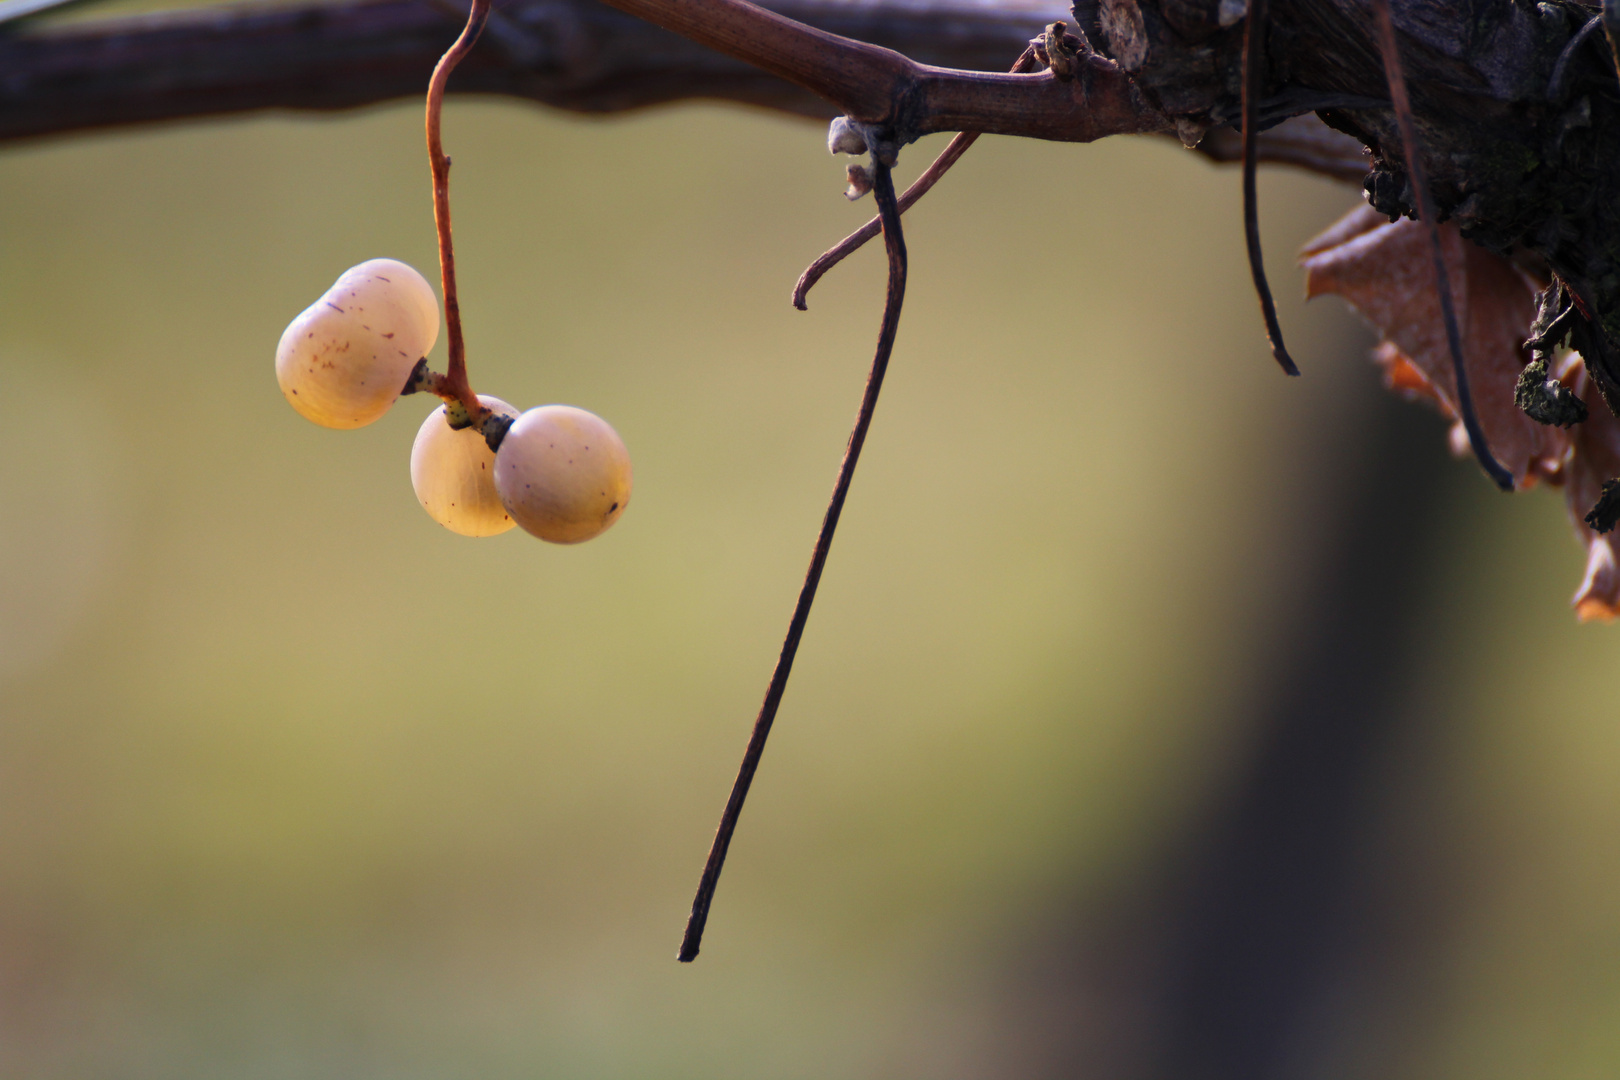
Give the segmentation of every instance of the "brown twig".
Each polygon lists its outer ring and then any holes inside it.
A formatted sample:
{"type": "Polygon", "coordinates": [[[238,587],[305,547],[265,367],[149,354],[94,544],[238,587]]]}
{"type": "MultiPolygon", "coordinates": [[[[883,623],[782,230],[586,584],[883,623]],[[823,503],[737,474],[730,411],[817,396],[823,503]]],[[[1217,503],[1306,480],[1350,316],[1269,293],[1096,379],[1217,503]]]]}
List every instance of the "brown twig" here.
{"type": "Polygon", "coordinates": [[[889,132],[898,146],[935,131],[976,131],[1085,143],[1108,135],[1165,131],[1173,126],[1169,118],[1142,93],[1117,63],[1092,53],[1080,58],[1072,80],[1051,74],[1000,74],[951,70],[918,64],[895,51],[821,31],[742,0],[603,0],[612,7],[638,16],[715,50],[743,60],[821,96],[851,118],[889,132]]]}
{"type": "Polygon", "coordinates": [[[441,117],[444,92],[450,74],[474,46],[488,18],[491,0],[472,0],[467,22],[460,35],[436,65],[429,83],[426,102],[426,136],[433,182],[434,211],[448,339],[448,367],[440,394],[459,403],[469,418],[478,418],[485,410],[472,391],[466,374],[465,351],[456,283],[448,188],[451,160],[444,154],[441,135],[441,117]]]}
{"type": "Polygon", "coordinates": [[[1431,240],[1436,285],[1453,363],[1459,410],[1473,451],[1479,464],[1503,491],[1514,490],[1514,476],[1494,458],[1474,408],[1437,219],[1419,150],[1418,136],[1402,67],[1389,0],[1373,0],[1381,52],[1407,167],[1420,219],[1427,224],[1431,240]]]}
{"type": "Polygon", "coordinates": [[[1266,0],[1249,0],[1244,40],[1242,118],[1243,129],[1242,194],[1245,238],[1252,279],[1259,301],[1272,354],[1286,375],[1297,376],[1300,371],[1286,350],[1274,302],[1264,268],[1259,231],[1256,183],[1258,107],[1263,85],[1264,42],[1267,26],[1266,0]]]}
{"type": "Polygon", "coordinates": [[[678,956],[680,962],[690,962],[697,957],[713,896],[737,822],[780,704],[858,461],[873,416],[896,337],[906,287],[907,258],[898,205],[889,168],[876,153],[873,157],[873,191],[880,213],[889,263],[887,294],[876,350],[859,410],[779,657],[705,864],[678,956]]]}
{"type": "MultiPolygon", "coordinates": [[[[792,295],[793,306],[800,311],[807,310],[806,295],[825,274],[881,231],[881,216],[873,218],[816,259],[803,273],[796,283],[792,295]]],[[[965,153],[979,137],[979,132],[962,132],[954,136],[936,159],[899,197],[899,212],[903,214],[925,195],[965,153]]],[[[1031,70],[1035,61],[1035,47],[1030,45],[1009,70],[1012,74],[1031,70]]]]}

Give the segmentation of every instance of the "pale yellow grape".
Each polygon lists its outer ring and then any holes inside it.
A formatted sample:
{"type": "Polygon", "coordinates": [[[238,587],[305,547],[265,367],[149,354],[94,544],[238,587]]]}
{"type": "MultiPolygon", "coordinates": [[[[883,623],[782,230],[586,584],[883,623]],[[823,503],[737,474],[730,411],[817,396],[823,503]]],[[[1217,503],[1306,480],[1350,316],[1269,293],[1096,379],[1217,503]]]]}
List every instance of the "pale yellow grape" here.
{"type": "Polygon", "coordinates": [[[319,300],[293,320],[281,337],[276,356],[276,373],[282,392],[301,415],[328,428],[351,429],[371,423],[385,413],[400,393],[417,362],[433,347],[439,328],[439,307],[433,288],[415,269],[395,259],[373,259],[348,269],[319,300]]]}
{"type": "Polygon", "coordinates": [[[541,539],[557,543],[576,543],[591,539],[610,527],[626,509],[631,493],[631,462],[624,444],[610,424],[588,411],[564,405],[550,405],[528,410],[509,429],[496,454],[496,488],[508,513],[522,528],[541,539]]]}
{"type": "MultiPolygon", "coordinates": [[[[410,469],[413,488],[421,505],[434,520],[457,534],[476,537],[496,535],[509,529],[515,524],[501,502],[494,483],[495,455],[490,451],[482,433],[475,428],[456,430],[448,425],[445,407],[441,405],[426,418],[416,437],[411,454],[410,469]]],[[[520,412],[508,403],[492,396],[479,395],[479,401],[499,415],[516,418],[520,412]]]]}

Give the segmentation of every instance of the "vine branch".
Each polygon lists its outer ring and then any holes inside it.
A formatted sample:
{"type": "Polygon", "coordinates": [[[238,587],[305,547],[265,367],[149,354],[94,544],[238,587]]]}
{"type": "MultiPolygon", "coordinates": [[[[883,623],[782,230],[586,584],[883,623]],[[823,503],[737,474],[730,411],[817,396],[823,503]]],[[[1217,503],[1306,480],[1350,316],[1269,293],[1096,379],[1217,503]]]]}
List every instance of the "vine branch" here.
{"type": "MultiPolygon", "coordinates": [[[[690,43],[584,0],[516,0],[497,11],[506,27],[495,47],[478,49],[459,82],[469,91],[515,94],[583,110],[615,110],[684,97],[728,97],[820,116],[839,112],[895,129],[905,137],[963,128],[1070,141],[1087,141],[1115,133],[1167,130],[1169,124],[1113,63],[1094,56],[1071,84],[1045,74],[1017,76],[917,62],[893,50],[736,0],[626,0],[614,6],[691,34],[690,43]],[[737,58],[726,62],[701,45],[737,58]]],[[[274,107],[341,108],[415,93],[444,44],[449,16],[435,0],[375,0],[369,2],[213,9],[34,31],[0,30],[0,140],[92,127],[274,107]]],[[[998,68],[1038,30],[1043,8],[1010,4],[1006,10],[950,12],[948,20],[917,4],[786,0],[777,7],[871,41],[890,41],[947,64],[998,68]]]]}
{"type": "Polygon", "coordinates": [[[889,134],[901,145],[930,132],[967,130],[1061,141],[1087,142],[1110,135],[1170,130],[1172,122],[1142,94],[1119,64],[1093,53],[1080,59],[1074,79],[1061,78],[1049,71],[1037,74],[1005,74],[948,69],[918,63],[893,50],[820,30],[743,0],[603,0],[615,8],[671,30],[695,42],[744,61],[815,93],[855,120],[889,134]]]}
{"type": "MultiPolygon", "coordinates": [[[[447,0],[323,0],[310,3],[243,4],[60,26],[0,25],[0,142],[110,128],[276,109],[332,111],[416,96],[464,18],[447,0]]],[[[811,92],[591,0],[502,0],[492,13],[483,44],[460,65],[452,94],[498,94],[585,113],[617,112],[691,98],[721,99],[826,120],[839,111],[811,92]]],[[[894,48],[925,64],[969,70],[998,70],[1025,45],[1053,6],[1040,1],[963,7],[903,0],[770,0],[772,9],[825,30],[894,48]]],[[[1258,133],[1258,158],[1356,182],[1368,171],[1362,144],[1305,114],[1258,133]]],[[[1241,153],[1234,128],[1213,127],[1196,149],[1217,162],[1237,162],[1241,153]]]]}

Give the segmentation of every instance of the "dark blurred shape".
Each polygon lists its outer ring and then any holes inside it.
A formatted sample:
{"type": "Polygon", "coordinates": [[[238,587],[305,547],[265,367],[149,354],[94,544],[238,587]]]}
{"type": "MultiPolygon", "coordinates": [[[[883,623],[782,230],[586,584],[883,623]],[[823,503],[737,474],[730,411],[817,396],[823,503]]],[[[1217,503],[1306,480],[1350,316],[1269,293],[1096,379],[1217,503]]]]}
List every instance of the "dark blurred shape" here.
{"type": "MultiPolygon", "coordinates": [[[[1445,454],[1442,425],[1430,414],[1381,392],[1375,400],[1353,403],[1355,442],[1300,520],[1299,539],[1316,553],[1304,590],[1279,610],[1257,695],[1249,751],[1189,834],[1147,863],[1146,872],[1100,904],[1082,902],[1069,927],[1053,927],[1026,969],[1013,975],[1018,1075],[1156,1080],[1278,1080],[1296,1077],[1385,1075],[1375,1064],[1404,1041],[1421,1014],[1407,1011],[1428,959],[1422,944],[1444,912],[1447,891],[1407,855],[1411,837],[1388,826],[1386,792],[1408,780],[1411,729],[1423,621],[1434,600],[1427,578],[1446,556],[1441,544],[1455,537],[1446,520],[1456,484],[1481,482],[1445,454]]],[[[1241,713],[1242,704],[1211,706],[1241,713]]]]}
{"type": "Polygon", "coordinates": [[[1333,518],[1313,528],[1322,560],[1289,620],[1276,629],[1272,682],[1263,701],[1253,756],[1171,880],[1175,898],[1166,911],[1170,930],[1155,987],[1158,1038],[1149,1075],[1184,1080],[1260,1080],[1316,1073],[1305,1065],[1320,1006],[1363,977],[1366,958],[1378,945],[1366,939],[1369,890],[1361,868],[1382,861],[1364,848],[1378,840],[1377,794],[1399,744],[1398,725],[1415,715],[1404,707],[1415,671],[1420,620],[1429,599],[1425,578],[1443,557],[1448,476],[1462,471],[1445,457],[1439,426],[1431,416],[1387,397],[1374,406],[1359,432],[1357,466],[1343,472],[1334,498],[1319,503],[1333,518]]]}

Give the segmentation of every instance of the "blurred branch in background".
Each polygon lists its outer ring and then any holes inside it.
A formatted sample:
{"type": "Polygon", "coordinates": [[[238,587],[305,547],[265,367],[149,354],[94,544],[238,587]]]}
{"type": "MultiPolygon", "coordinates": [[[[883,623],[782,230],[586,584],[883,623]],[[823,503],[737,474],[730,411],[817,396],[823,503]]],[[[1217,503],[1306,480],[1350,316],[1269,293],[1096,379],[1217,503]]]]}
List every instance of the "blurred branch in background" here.
{"type": "MultiPolygon", "coordinates": [[[[269,109],[339,110],[421,94],[437,58],[462,25],[463,14],[452,0],[371,0],[365,2],[229,6],[40,29],[19,24],[0,29],[0,141],[269,109]]],[[[727,100],[819,118],[834,114],[828,103],[780,79],[590,0],[520,0],[497,7],[485,40],[457,73],[453,92],[508,95],[581,112],[617,112],[688,98],[727,100]]],[[[964,5],[887,0],[853,3],[826,0],[770,3],[771,9],[824,30],[897,50],[922,63],[978,71],[1002,71],[1061,6],[1048,4],[964,5]]],[[[1293,119],[1261,135],[1259,158],[1357,182],[1367,169],[1360,144],[1307,116],[1293,119]]],[[[1198,148],[1217,161],[1236,161],[1239,155],[1236,133],[1219,127],[1198,148]]]]}
{"type": "MultiPolygon", "coordinates": [[[[432,66],[464,22],[465,13],[454,0],[377,0],[366,2],[234,6],[0,36],[0,139],[271,108],[322,110],[344,109],[423,93],[432,66]]],[[[511,95],[582,112],[616,112],[690,97],[732,100],[812,116],[831,116],[830,106],[806,91],[592,0],[520,0],[498,6],[485,40],[457,73],[453,92],[511,95]]],[[[926,63],[978,70],[1002,70],[1021,52],[1047,12],[1026,6],[954,8],[903,2],[852,4],[810,0],[769,5],[783,14],[845,36],[899,49],[926,63]]]]}

